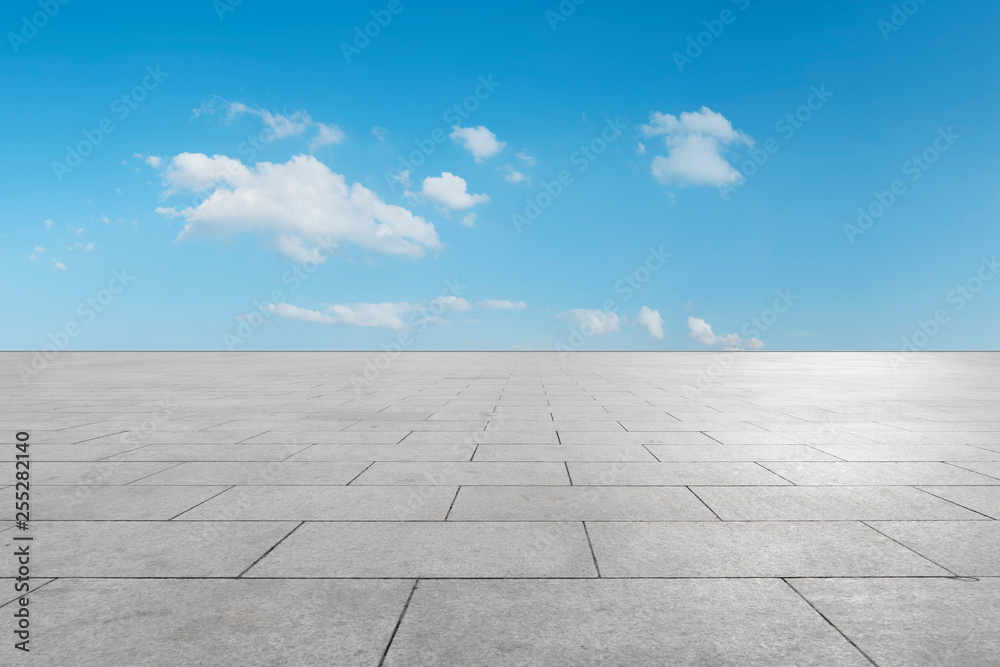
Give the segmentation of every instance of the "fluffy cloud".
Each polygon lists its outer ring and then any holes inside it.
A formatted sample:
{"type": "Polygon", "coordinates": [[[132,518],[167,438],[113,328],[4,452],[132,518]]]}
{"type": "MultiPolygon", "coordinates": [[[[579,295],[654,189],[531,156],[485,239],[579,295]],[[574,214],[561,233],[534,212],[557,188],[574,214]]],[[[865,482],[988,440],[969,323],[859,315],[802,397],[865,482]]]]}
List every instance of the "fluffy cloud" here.
{"type": "Polygon", "coordinates": [[[579,328],[581,332],[588,336],[598,335],[620,331],[620,321],[617,314],[605,312],[597,309],[574,309],[561,313],[555,316],[559,319],[571,322],[579,328]]]}
{"type": "Polygon", "coordinates": [[[438,310],[468,311],[472,310],[472,305],[466,299],[452,295],[436,297],[431,303],[431,310],[438,310]]]}
{"type": "Polygon", "coordinates": [[[476,222],[477,217],[475,213],[470,213],[465,214],[459,221],[463,226],[474,227],[476,222]]]}
{"type": "Polygon", "coordinates": [[[490,309],[498,309],[521,310],[526,309],[526,303],[523,301],[497,300],[493,299],[486,299],[476,302],[478,306],[490,309]]]}
{"type": "Polygon", "coordinates": [[[653,310],[646,306],[643,306],[633,322],[636,325],[645,327],[654,338],[660,339],[664,339],[663,326],[664,321],[657,310],[653,310]]]}
{"type": "Polygon", "coordinates": [[[326,306],[325,311],[312,310],[285,303],[264,305],[265,310],[278,316],[301,321],[333,325],[338,324],[370,328],[379,328],[402,332],[409,331],[418,324],[431,322],[441,324],[448,323],[433,313],[449,311],[468,311],[473,307],[463,298],[452,296],[443,296],[433,300],[430,304],[418,304],[403,302],[337,304],[326,306]]]}
{"type": "Polygon", "coordinates": [[[757,338],[743,338],[736,334],[716,335],[709,324],[700,318],[688,317],[688,325],[691,337],[695,340],[707,346],[718,346],[725,350],[735,351],[750,350],[761,350],[765,344],[757,338]]]}
{"type": "Polygon", "coordinates": [[[460,143],[471,153],[477,163],[500,152],[507,144],[496,140],[496,135],[484,126],[466,128],[456,125],[452,129],[450,136],[453,142],[460,143]]]}
{"type": "MultiPolygon", "coordinates": [[[[257,118],[266,128],[267,134],[262,140],[266,142],[293,136],[302,136],[307,130],[315,129],[315,134],[309,141],[310,149],[341,143],[346,135],[338,126],[315,122],[307,112],[300,110],[286,115],[238,102],[232,102],[220,97],[214,97],[193,112],[195,117],[204,114],[224,113],[227,124],[240,116],[249,116],[257,118]]],[[[151,165],[156,169],[158,165],[151,165]]]]}
{"type": "Polygon", "coordinates": [[[733,128],[732,123],[720,114],[703,107],[697,112],[682,112],[679,117],[659,112],[652,112],[649,124],[639,127],[647,137],[662,136],[668,151],[666,156],[654,156],[652,163],[651,172],[658,181],[665,183],[720,186],[740,182],[742,175],[730,165],[723,153],[727,150],[740,144],[752,145],[752,140],[743,133],[733,128]]]}
{"type": "Polygon", "coordinates": [[[338,126],[321,123],[317,123],[317,131],[314,137],[310,139],[308,146],[310,150],[315,150],[322,147],[330,145],[339,144],[346,138],[346,134],[338,126]]]}
{"type": "Polygon", "coordinates": [[[52,261],[52,270],[58,270],[65,271],[69,268],[63,263],[54,259],[52,261]]]}
{"type": "Polygon", "coordinates": [[[183,219],[187,222],[178,239],[200,234],[227,234],[250,231],[275,235],[275,245],[293,261],[299,261],[305,253],[315,252],[305,248],[305,241],[329,247],[344,239],[376,252],[418,257],[428,250],[442,247],[433,225],[405,208],[385,203],[373,192],[359,184],[348,185],[345,178],[311,156],[298,154],[285,163],[260,162],[250,167],[235,159],[220,155],[210,157],[199,153],[183,153],[172,158],[163,173],[168,195],[181,190],[204,191],[215,188],[199,205],[185,208],[161,207],[156,209],[160,214],[183,219]]]}
{"type": "Polygon", "coordinates": [[[467,184],[464,179],[449,172],[443,172],[440,177],[427,177],[423,182],[422,192],[423,196],[430,200],[455,210],[468,209],[479,203],[489,201],[489,197],[485,193],[477,194],[472,194],[467,191],[467,184]]]}
{"type": "Polygon", "coordinates": [[[516,156],[527,164],[528,166],[532,166],[536,164],[536,159],[532,156],[527,152],[527,151],[523,150],[516,153],[516,156]]]}
{"type": "Polygon", "coordinates": [[[512,165],[508,164],[505,167],[508,173],[504,174],[504,179],[509,183],[513,183],[513,184],[525,182],[530,182],[530,178],[525,174],[514,169],[512,165]]]}

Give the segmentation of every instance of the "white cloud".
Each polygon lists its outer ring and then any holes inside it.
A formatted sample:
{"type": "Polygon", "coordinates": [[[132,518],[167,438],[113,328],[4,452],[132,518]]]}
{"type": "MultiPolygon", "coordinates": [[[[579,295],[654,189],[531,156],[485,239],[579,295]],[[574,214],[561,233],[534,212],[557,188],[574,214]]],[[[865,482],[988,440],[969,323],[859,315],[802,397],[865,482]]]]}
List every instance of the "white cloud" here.
{"type": "MultiPolygon", "coordinates": [[[[309,142],[309,150],[332,144],[339,144],[347,135],[337,126],[314,121],[308,112],[299,110],[289,114],[283,114],[238,102],[229,101],[217,96],[193,111],[195,117],[205,114],[225,113],[227,124],[240,116],[251,116],[257,118],[267,130],[268,134],[260,139],[265,142],[295,136],[302,136],[307,130],[315,129],[316,133],[309,142]]],[[[155,169],[160,167],[151,164],[155,169]]]]}
{"type": "Polygon", "coordinates": [[[470,212],[466,214],[461,218],[459,222],[463,225],[469,227],[475,226],[476,221],[477,217],[475,213],[470,212]]]}
{"type": "Polygon", "coordinates": [[[720,186],[739,182],[743,176],[730,165],[723,153],[730,147],[741,144],[753,145],[752,140],[742,132],[735,130],[729,120],[703,106],[698,112],[682,112],[679,117],[659,112],[650,113],[650,124],[639,126],[646,137],[662,136],[668,151],[667,156],[655,156],[652,161],[651,172],[658,181],[665,183],[720,186]]]}
{"type": "MultiPolygon", "coordinates": [[[[198,153],[181,153],[171,160],[164,173],[167,194],[179,190],[202,191],[217,186],[210,196],[197,206],[184,208],[162,207],[155,209],[161,214],[184,219],[187,223],[177,238],[182,239],[199,234],[229,234],[249,231],[297,238],[319,244],[334,244],[344,239],[376,252],[419,257],[428,249],[438,249],[442,247],[433,225],[405,208],[385,203],[373,192],[360,184],[349,185],[345,178],[311,156],[298,154],[285,163],[260,162],[250,168],[238,160],[221,155],[211,157],[198,153]]],[[[285,240],[281,245],[292,249],[290,259],[297,260],[299,256],[292,241],[285,240]]]]}
{"type": "Polygon", "coordinates": [[[370,133],[380,141],[384,141],[386,137],[388,132],[388,128],[377,126],[373,126],[370,133]]]}
{"type": "Polygon", "coordinates": [[[639,326],[645,327],[654,338],[660,339],[664,339],[663,327],[664,321],[657,310],[653,310],[646,306],[642,306],[633,323],[639,326]]]}
{"type": "Polygon", "coordinates": [[[303,240],[296,236],[281,234],[276,237],[274,241],[274,248],[279,252],[291,260],[297,263],[302,264],[309,262],[320,264],[325,263],[326,259],[323,249],[319,247],[307,248],[303,240]]]}
{"type": "Polygon", "coordinates": [[[700,318],[688,317],[688,324],[690,335],[693,339],[707,346],[718,346],[725,350],[735,351],[750,350],[761,350],[765,344],[757,338],[749,338],[745,339],[736,334],[716,335],[709,324],[700,318]]]}
{"type": "Polygon", "coordinates": [[[504,175],[504,179],[509,183],[523,183],[521,182],[529,183],[530,179],[527,175],[514,169],[512,165],[508,164],[504,166],[508,172],[504,175]]]}
{"type": "Polygon", "coordinates": [[[529,166],[534,166],[536,163],[536,159],[524,150],[523,150],[516,153],[516,156],[523,161],[529,166]]]}
{"type": "Polygon", "coordinates": [[[35,251],[28,256],[29,260],[33,261],[37,261],[38,255],[42,254],[46,252],[45,248],[41,246],[35,246],[34,250],[35,251]]]}
{"type": "Polygon", "coordinates": [[[427,177],[423,182],[422,194],[428,199],[441,204],[449,208],[458,210],[471,208],[479,203],[489,201],[489,197],[485,193],[477,194],[471,194],[467,192],[467,184],[464,179],[449,172],[443,172],[440,177],[427,177]]]}
{"type": "Polygon", "coordinates": [[[53,223],[53,219],[47,219],[44,221],[44,225],[46,229],[51,229],[53,223]]]}
{"type": "Polygon", "coordinates": [[[403,302],[397,303],[363,303],[327,305],[325,312],[307,309],[285,303],[275,305],[271,304],[265,306],[266,310],[279,316],[302,321],[330,324],[341,324],[369,328],[382,328],[397,331],[408,331],[419,321],[441,322],[439,318],[427,316],[416,317],[416,321],[404,321],[402,316],[407,314],[427,311],[425,306],[403,302]]]}
{"type": "Polygon", "coordinates": [[[477,163],[500,152],[507,144],[496,140],[496,135],[484,126],[466,128],[456,125],[450,135],[452,141],[462,144],[473,156],[477,163]]]}
{"type": "Polygon", "coordinates": [[[263,307],[271,313],[283,317],[308,322],[312,322],[328,324],[332,324],[337,323],[335,319],[329,315],[316,311],[296,306],[286,303],[280,303],[278,304],[268,304],[263,307]]]}
{"type": "Polygon", "coordinates": [[[595,309],[574,309],[561,313],[555,316],[559,319],[571,322],[581,329],[584,334],[588,336],[598,335],[620,331],[620,321],[618,315],[614,313],[610,313],[595,309]]]}
{"type": "Polygon", "coordinates": [[[159,169],[163,163],[162,157],[148,154],[134,153],[132,156],[143,161],[148,165],[155,169],[159,169]]]}
{"type": "Polygon", "coordinates": [[[74,242],[71,246],[67,246],[66,249],[72,251],[79,250],[88,251],[93,251],[96,245],[92,242],[85,244],[78,242],[74,242]]]}
{"type": "Polygon", "coordinates": [[[53,259],[52,268],[54,270],[59,270],[64,271],[69,270],[67,266],[61,262],[53,259]]]}
{"type": "Polygon", "coordinates": [[[309,142],[308,146],[311,151],[329,145],[340,144],[346,137],[346,133],[337,126],[323,123],[317,123],[317,132],[309,142]]]}
{"type": "Polygon", "coordinates": [[[647,151],[646,147],[643,143],[639,142],[635,151],[636,155],[645,155],[647,151]]]}
{"type": "Polygon", "coordinates": [[[463,312],[472,310],[472,305],[466,299],[451,295],[434,298],[431,303],[432,309],[436,303],[441,309],[446,310],[461,311],[463,312]]]}
{"type": "Polygon", "coordinates": [[[526,309],[526,303],[523,301],[497,300],[493,299],[486,299],[476,302],[478,306],[490,309],[498,309],[521,310],[526,309]]]}
{"type": "Polygon", "coordinates": [[[78,236],[82,236],[85,230],[86,229],[82,226],[79,228],[72,228],[74,227],[68,225],[67,228],[68,230],[73,232],[77,234],[78,236]]]}

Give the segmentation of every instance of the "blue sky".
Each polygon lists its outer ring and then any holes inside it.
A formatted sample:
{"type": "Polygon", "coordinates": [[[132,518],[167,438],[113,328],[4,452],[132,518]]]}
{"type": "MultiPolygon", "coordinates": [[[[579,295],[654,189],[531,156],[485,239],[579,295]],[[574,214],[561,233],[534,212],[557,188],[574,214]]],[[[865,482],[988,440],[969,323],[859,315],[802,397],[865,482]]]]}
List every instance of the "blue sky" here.
{"type": "Polygon", "coordinates": [[[376,349],[396,344],[405,349],[766,349],[997,349],[1000,329],[1000,283],[993,260],[1000,246],[997,130],[1000,5],[983,2],[759,2],[755,0],[631,4],[535,2],[484,3],[183,1],[158,5],[15,0],[0,9],[4,141],[0,171],[0,278],[4,286],[2,349],[376,349]]]}

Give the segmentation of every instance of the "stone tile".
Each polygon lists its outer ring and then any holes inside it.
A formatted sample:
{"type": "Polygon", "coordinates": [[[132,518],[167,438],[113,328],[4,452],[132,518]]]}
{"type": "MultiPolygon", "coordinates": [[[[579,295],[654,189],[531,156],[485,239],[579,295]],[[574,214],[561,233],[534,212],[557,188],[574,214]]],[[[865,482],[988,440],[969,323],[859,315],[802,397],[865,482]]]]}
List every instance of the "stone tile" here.
{"type": "Polygon", "coordinates": [[[464,486],[459,491],[448,517],[450,521],[717,521],[715,515],[688,489],[680,487],[640,487],[552,486],[518,487],[464,486]]]}
{"type": "Polygon", "coordinates": [[[880,433],[870,438],[882,444],[906,444],[910,445],[919,444],[940,445],[951,444],[955,445],[964,444],[969,445],[1000,446],[1000,433],[994,432],[973,431],[971,432],[942,431],[931,433],[916,433],[910,432],[888,433],[880,433]]]}
{"type": "Polygon", "coordinates": [[[471,485],[569,485],[565,464],[556,462],[376,462],[352,483],[356,486],[367,485],[443,485],[448,486],[471,485]]]}
{"type": "Polygon", "coordinates": [[[978,577],[1000,577],[1000,522],[977,521],[943,522],[871,522],[873,527],[954,573],[961,576],[978,577]]]}
{"type": "Polygon", "coordinates": [[[169,667],[185,664],[216,665],[377,665],[413,586],[410,581],[192,580],[107,580],[63,579],[46,586],[31,596],[33,641],[28,664],[103,667],[109,665],[144,665],[169,667]]]}
{"type": "Polygon", "coordinates": [[[988,516],[994,519],[1000,520],[1000,488],[993,486],[924,486],[920,489],[961,506],[988,516]]]}
{"type": "Polygon", "coordinates": [[[600,444],[604,445],[615,444],[623,445],[628,444],[638,445],[651,444],[693,444],[714,445],[719,443],[703,433],[695,432],[666,432],[610,433],[567,432],[560,435],[561,444],[582,445],[591,445],[600,444]]]}
{"type": "Polygon", "coordinates": [[[713,486],[695,488],[694,492],[725,521],[806,521],[879,520],[986,520],[983,516],[911,487],[866,487],[862,486],[818,487],[789,486],[783,487],[736,487],[713,486]]]}
{"type": "Polygon", "coordinates": [[[483,431],[488,425],[487,419],[466,421],[379,421],[376,414],[376,420],[364,421],[357,421],[344,430],[348,432],[363,431],[367,432],[384,431],[402,431],[455,432],[483,431]]]}
{"type": "Polygon", "coordinates": [[[839,459],[806,445],[720,445],[648,445],[647,449],[661,461],[786,461],[835,461],[839,459]]]}
{"type": "Polygon", "coordinates": [[[761,465],[797,485],[874,485],[878,486],[901,485],[1000,485],[1000,479],[995,479],[940,462],[766,462],[761,465]]]}
{"type": "Polygon", "coordinates": [[[404,444],[320,444],[314,445],[289,458],[288,461],[470,461],[476,449],[475,444],[455,445],[432,445],[424,444],[412,445],[404,444]]]}
{"type": "Polygon", "coordinates": [[[366,468],[370,462],[238,462],[187,462],[140,480],[134,485],[276,485],[346,485],[366,468]]]}
{"type": "MultiPolygon", "coordinates": [[[[32,554],[32,577],[237,577],[294,528],[297,522],[80,521],[32,521],[31,531],[39,548],[32,554]]],[[[0,535],[5,554],[13,551],[12,531],[0,535]]]]}
{"type": "Polygon", "coordinates": [[[226,486],[172,487],[111,486],[105,485],[77,486],[56,486],[34,487],[31,496],[31,516],[33,520],[151,520],[165,521],[225,490],[226,486]]]}
{"type": "Polygon", "coordinates": [[[997,610],[1000,606],[1000,579],[963,580],[947,579],[800,579],[789,582],[821,613],[881,667],[936,667],[940,665],[994,665],[1000,653],[1000,635],[997,631],[997,610]]]}
{"type": "Polygon", "coordinates": [[[626,462],[605,463],[597,462],[569,462],[567,465],[573,485],[633,486],[637,485],[674,486],[703,485],[790,485],[786,481],[755,463],[747,462],[674,462],[660,463],[626,462]]]}
{"type": "Polygon", "coordinates": [[[706,433],[719,443],[727,445],[797,445],[857,445],[872,444],[872,440],[851,433],[835,432],[828,433],[807,431],[803,432],[776,432],[730,431],[714,430],[706,433]]]}
{"type": "Polygon", "coordinates": [[[451,445],[458,444],[559,444],[559,440],[554,430],[542,431],[514,431],[505,429],[500,431],[442,432],[413,432],[404,439],[403,443],[412,445],[419,444],[451,445]]]}
{"type": "Polygon", "coordinates": [[[655,462],[656,458],[641,445],[480,445],[475,454],[474,461],[643,461],[655,462]]]}
{"type": "Polygon", "coordinates": [[[1000,461],[993,461],[989,462],[955,462],[958,467],[992,477],[996,479],[1000,479],[1000,461]]]}
{"type": "Polygon", "coordinates": [[[418,585],[386,658],[385,667],[419,665],[571,665],[579,666],[682,665],[795,665],[799,667],[871,664],[788,586],[779,580],[699,580],[423,581],[418,585]]]}
{"type": "Polygon", "coordinates": [[[394,444],[399,442],[411,432],[407,430],[398,430],[369,432],[365,431],[327,431],[283,430],[281,431],[271,431],[248,439],[241,444],[296,444],[300,443],[309,444],[394,444]]]}
{"type": "Polygon", "coordinates": [[[151,445],[109,457],[108,460],[119,461],[164,461],[168,462],[213,461],[281,461],[304,449],[308,445],[266,445],[222,444],[214,445],[194,444],[190,445],[177,444],[173,445],[151,445]]]}
{"type": "Polygon", "coordinates": [[[188,521],[257,521],[440,521],[444,519],[455,496],[456,488],[448,486],[407,487],[267,486],[247,486],[233,488],[181,515],[178,519],[188,521]]]}
{"type": "Polygon", "coordinates": [[[646,522],[588,524],[590,538],[602,577],[849,577],[872,576],[949,576],[948,572],[862,524],[854,522],[656,523],[646,522]]]}
{"type": "Polygon", "coordinates": [[[247,577],[333,577],[362,578],[462,577],[509,578],[536,577],[596,577],[596,570],[582,523],[525,523],[405,522],[355,523],[307,523],[280,544],[247,573],[247,577]]]}
{"type": "MultiPolygon", "coordinates": [[[[85,444],[53,445],[33,444],[30,447],[31,462],[90,462],[97,461],[135,449],[135,446],[112,444],[95,445],[85,444]]],[[[17,453],[12,446],[0,452],[0,461],[13,462],[17,453]]]]}
{"type": "Polygon", "coordinates": [[[815,445],[816,449],[849,461],[1000,461],[1000,453],[977,447],[962,445],[874,445],[815,445]]]}
{"type": "MultiPolygon", "coordinates": [[[[60,462],[34,461],[31,467],[31,481],[33,485],[124,485],[177,465],[174,463],[144,462],[60,462]]],[[[13,470],[13,462],[5,464],[3,467],[13,470]]],[[[14,479],[12,475],[6,479],[14,479]]]]}
{"type": "Polygon", "coordinates": [[[217,430],[211,431],[201,430],[193,432],[183,431],[178,432],[162,431],[154,431],[150,432],[140,431],[110,435],[87,440],[87,444],[110,444],[119,442],[146,445],[191,443],[200,444],[237,444],[260,433],[259,430],[241,430],[225,431],[217,430]]]}

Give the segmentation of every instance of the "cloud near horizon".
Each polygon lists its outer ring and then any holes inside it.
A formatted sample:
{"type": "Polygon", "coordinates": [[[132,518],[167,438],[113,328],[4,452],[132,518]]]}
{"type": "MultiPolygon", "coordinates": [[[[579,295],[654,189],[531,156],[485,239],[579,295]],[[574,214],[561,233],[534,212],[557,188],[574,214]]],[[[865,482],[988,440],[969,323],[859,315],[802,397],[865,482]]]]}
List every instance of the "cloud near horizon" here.
{"type": "Polygon", "coordinates": [[[224,235],[246,232],[274,235],[273,246],[294,262],[316,254],[320,248],[348,241],[372,251],[415,258],[443,247],[432,224],[403,207],[386,203],[372,191],[357,183],[352,184],[312,156],[300,154],[283,163],[259,162],[251,167],[236,159],[221,155],[208,156],[201,153],[181,153],[171,159],[162,172],[167,196],[183,191],[211,192],[203,202],[183,208],[159,207],[155,210],[165,216],[183,219],[186,224],[177,238],[181,240],[198,235],[224,235]]]}

